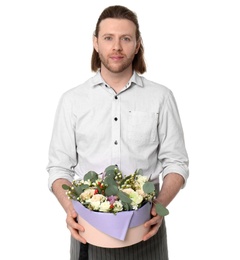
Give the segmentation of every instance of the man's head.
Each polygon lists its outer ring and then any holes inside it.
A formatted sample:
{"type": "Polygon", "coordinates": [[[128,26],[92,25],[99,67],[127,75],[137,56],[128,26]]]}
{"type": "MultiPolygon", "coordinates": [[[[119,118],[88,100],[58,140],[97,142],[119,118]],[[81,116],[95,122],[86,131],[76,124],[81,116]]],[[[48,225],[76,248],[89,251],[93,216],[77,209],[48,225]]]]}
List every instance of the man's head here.
{"type": "MultiPolygon", "coordinates": [[[[146,65],[144,59],[144,50],[140,33],[138,21],[136,14],[127,8],[123,6],[115,5],[116,6],[111,6],[103,10],[103,11],[99,17],[96,26],[94,34],[94,46],[91,63],[91,67],[93,71],[97,71],[101,67],[101,63],[104,62],[103,55],[98,53],[98,45],[101,40],[103,30],[101,32],[101,28],[106,28],[106,26],[110,27],[109,25],[114,24],[111,22],[114,22],[115,27],[122,25],[122,30],[124,30],[124,25],[126,29],[126,37],[131,37],[126,39],[127,40],[131,40],[137,43],[133,55],[132,60],[130,56],[127,62],[132,62],[132,69],[137,71],[138,73],[143,74],[146,70],[146,65]]],[[[116,36],[114,32],[113,38],[110,34],[112,42],[115,36],[117,39],[118,35],[116,31],[116,36]]],[[[113,48],[120,48],[121,42],[118,47],[114,46],[113,48]]],[[[123,42],[125,41],[125,38],[123,38],[123,42]]],[[[125,36],[125,30],[123,36],[125,36]]],[[[114,49],[113,52],[117,52],[114,49]]]]}

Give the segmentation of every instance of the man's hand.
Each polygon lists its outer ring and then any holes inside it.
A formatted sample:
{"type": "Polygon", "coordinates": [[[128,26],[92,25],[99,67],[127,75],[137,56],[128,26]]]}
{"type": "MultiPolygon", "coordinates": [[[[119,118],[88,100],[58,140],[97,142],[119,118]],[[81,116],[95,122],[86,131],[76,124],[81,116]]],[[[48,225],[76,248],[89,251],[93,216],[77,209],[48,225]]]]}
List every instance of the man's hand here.
{"type": "Polygon", "coordinates": [[[77,223],[76,218],[77,220],[77,214],[75,210],[74,209],[71,209],[67,210],[67,217],[66,219],[67,227],[70,231],[72,236],[77,240],[85,244],[88,242],[81,236],[80,237],[79,231],[84,232],[84,227],[77,223]]]}
{"type": "MultiPolygon", "coordinates": [[[[170,173],[165,176],[165,177],[160,191],[156,200],[158,202],[167,207],[177,194],[183,185],[184,183],[184,179],[180,174],[176,173],[170,173]]],[[[151,212],[152,218],[144,224],[146,228],[147,227],[151,227],[150,230],[143,238],[144,241],[148,240],[148,239],[156,234],[161,225],[163,220],[162,216],[157,215],[155,206],[154,203],[151,212]]]]}
{"type": "Polygon", "coordinates": [[[70,231],[72,236],[77,240],[78,240],[83,243],[86,244],[86,240],[82,237],[80,236],[79,231],[84,232],[84,227],[77,223],[76,218],[77,220],[77,212],[75,211],[71,200],[70,201],[66,195],[66,192],[62,187],[63,184],[70,186],[71,184],[72,183],[64,179],[57,179],[53,184],[53,192],[65,211],[67,215],[66,219],[67,227],[70,231]]]}
{"type": "Polygon", "coordinates": [[[153,217],[143,225],[147,228],[150,227],[151,227],[149,232],[143,237],[143,241],[145,241],[147,240],[156,234],[162,223],[163,217],[159,216],[156,212],[155,206],[154,203],[151,211],[151,214],[153,217]]]}

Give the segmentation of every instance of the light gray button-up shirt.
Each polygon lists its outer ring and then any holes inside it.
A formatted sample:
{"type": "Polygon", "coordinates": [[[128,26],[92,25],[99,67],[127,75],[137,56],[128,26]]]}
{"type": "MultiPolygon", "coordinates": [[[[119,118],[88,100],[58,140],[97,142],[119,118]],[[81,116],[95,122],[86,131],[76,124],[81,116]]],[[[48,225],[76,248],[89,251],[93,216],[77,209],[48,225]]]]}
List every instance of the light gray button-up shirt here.
{"type": "Polygon", "coordinates": [[[49,189],[56,179],[64,178],[72,182],[76,176],[82,178],[84,174],[91,170],[101,174],[108,165],[117,164],[124,175],[132,174],[137,169],[142,169],[145,175],[149,176],[153,182],[159,182],[159,174],[163,177],[172,172],[178,173],[184,177],[186,183],[188,176],[188,156],[185,148],[183,131],[176,103],[172,92],[164,86],[148,80],[134,72],[132,77],[127,85],[120,93],[116,94],[112,88],[106,84],[99,72],[84,83],[64,93],[61,98],[57,109],[49,152],[49,162],[47,168],[49,175],[49,189]]]}

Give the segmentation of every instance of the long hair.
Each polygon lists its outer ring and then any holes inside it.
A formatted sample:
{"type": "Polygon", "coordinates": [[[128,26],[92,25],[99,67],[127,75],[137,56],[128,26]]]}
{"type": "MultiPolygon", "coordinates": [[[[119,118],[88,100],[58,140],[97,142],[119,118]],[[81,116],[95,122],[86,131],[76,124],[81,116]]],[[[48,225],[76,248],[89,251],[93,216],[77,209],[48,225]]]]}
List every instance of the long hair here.
{"type": "MultiPolygon", "coordinates": [[[[113,6],[110,6],[103,10],[103,11],[99,17],[96,26],[94,34],[95,37],[98,37],[99,31],[99,26],[101,21],[108,18],[125,19],[127,19],[131,21],[135,24],[136,28],[136,37],[137,41],[140,41],[140,47],[138,53],[136,54],[132,63],[133,70],[134,70],[139,73],[142,74],[147,71],[146,70],[146,64],[144,58],[144,50],[143,43],[141,37],[141,32],[140,34],[138,19],[136,14],[127,8],[123,6],[117,5],[113,6]]],[[[93,48],[92,56],[91,61],[91,67],[92,71],[96,72],[101,66],[101,60],[100,60],[98,52],[93,48]]]]}

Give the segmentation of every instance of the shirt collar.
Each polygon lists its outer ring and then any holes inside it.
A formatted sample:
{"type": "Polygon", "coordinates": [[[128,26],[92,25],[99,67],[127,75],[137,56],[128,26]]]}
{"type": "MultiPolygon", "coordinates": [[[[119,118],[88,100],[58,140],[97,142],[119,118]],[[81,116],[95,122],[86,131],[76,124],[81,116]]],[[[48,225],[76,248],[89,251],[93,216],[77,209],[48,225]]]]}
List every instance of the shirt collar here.
{"type": "Polygon", "coordinates": [[[143,78],[134,71],[132,76],[129,82],[131,86],[132,82],[133,83],[138,86],[140,87],[144,87],[142,79],[143,78]]]}
{"type": "MultiPolygon", "coordinates": [[[[126,89],[133,85],[136,85],[140,87],[144,87],[142,79],[142,77],[140,76],[134,71],[132,76],[126,86],[126,89]]],[[[91,82],[93,87],[99,85],[106,84],[103,79],[101,75],[100,70],[98,70],[95,76],[92,77],[92,82],[91,82]]]]}

